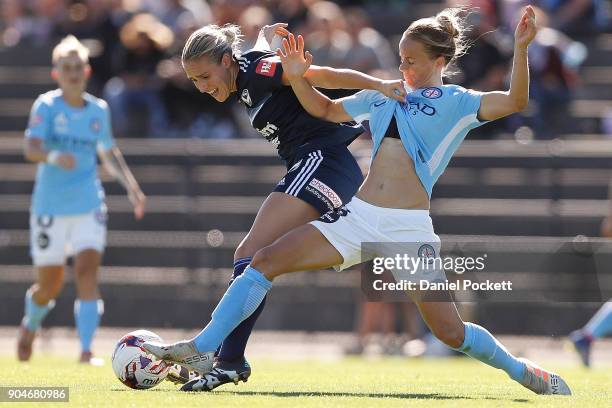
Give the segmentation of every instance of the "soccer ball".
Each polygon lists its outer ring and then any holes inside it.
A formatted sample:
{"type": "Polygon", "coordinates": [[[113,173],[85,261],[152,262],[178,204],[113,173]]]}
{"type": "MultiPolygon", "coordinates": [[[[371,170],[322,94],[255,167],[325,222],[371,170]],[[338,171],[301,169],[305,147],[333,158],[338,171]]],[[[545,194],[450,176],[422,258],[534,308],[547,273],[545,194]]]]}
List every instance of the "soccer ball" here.
{"type": "Polygon", "coordinates": [[[148,353],[142,346],[143,342],[150,341],[162,342],[162,340],[158,335],[150,331],[144,330],[138,330],[129,333],[122,337],[118,342],[112,355],[112,367],[118,379],[127,386],[134,389],[148,389],[154,387],[160,383],[165,379],[172,364],[158,359],[154,356],[148,353]]]}

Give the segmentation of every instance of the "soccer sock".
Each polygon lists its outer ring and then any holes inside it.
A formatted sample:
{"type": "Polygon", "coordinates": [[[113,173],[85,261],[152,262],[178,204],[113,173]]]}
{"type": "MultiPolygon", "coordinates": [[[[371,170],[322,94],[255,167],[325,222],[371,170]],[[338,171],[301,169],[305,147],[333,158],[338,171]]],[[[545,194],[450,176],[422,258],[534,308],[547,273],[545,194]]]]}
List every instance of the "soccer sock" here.
{"type": "MultiPolygon", "coordinates": [[[[244,354],[248,340],[255,324],[265,305],[266,298],[264,298],[261,303],[255,311],[238,325],[223,342],[220,348],[218,355],[221,360],[233,362],[244,358],[244,354]]],[[[241,275],[250,262],[252,258],[248,257],[237,260],[234,265],[234,272],[232,281],[236,278],[241,275]]]]}
{"type": "Polygon", "coordinates": [[[47,305],[38,305],[32,298],[32,292],[30,288],[26,293],[25,298],[25,314],[22,323],[29,331],[33,332],[37,330],[40,326],[42,322],[51,309],[56,305],[54,300],[49,301],[47,305]]]}
{"type": "Polygon", "coordinates": [[[100,324],[100,318],[103,313],[103,302],[101,299],[85,300],[76,299],[74,303],[74,312],[77,331],[80,339],[82,352],[87,352],[91,351],[91,345],[95,332],[100,324]]]}
{"type": "Polygon", "coordinates": [[[242,321],[249,316],[256,310],[273,284],[262,274],[254,268],[249,266],[244,273],[234,280],[213,312],[209,324],[193,339],[195,343],[197,350],[201,352],[206,352],[215,350],[233,329],[242,321]]]}
{"type": "Polygon", "coordinates": [[[496,368],[504,370],[513,380],[521,382],[524,376],[525,364],[512,355],[500,342],[496,340],[494,336],[484,328],[473,323],[465,322],[465,336],[463,344],[457,350],[486,364],[496,368]]]}
{"type": "Polygon", "coordinates": [[[585,334],[589,335],[594,338],[600,338],[612,334],[612,301],[606,302],[589,321],[584,329],[585,334]]]}

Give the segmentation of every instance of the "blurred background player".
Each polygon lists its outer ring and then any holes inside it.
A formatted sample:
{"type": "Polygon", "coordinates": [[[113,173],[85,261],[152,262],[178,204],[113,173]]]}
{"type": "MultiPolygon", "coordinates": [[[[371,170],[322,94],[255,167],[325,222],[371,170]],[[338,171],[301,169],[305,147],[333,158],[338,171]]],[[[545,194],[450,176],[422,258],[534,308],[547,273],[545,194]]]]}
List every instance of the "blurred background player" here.
{"type": "Polygon", "coordinates": [[[590,359],[592,343],[597,339],[612,335],[612,299],[603,305],[583,328],[576,330],[570,334],[570,339],[580,357],[582,362],[586,367],[590,367],[591,363],[590,359]]]}
{"type": "Polygon", "coordinates": [[[104,202],[104,193],[97,172],[96,152],[98,152],[105,167],[126,189],[133,205],[136,219],[142,219],[145,209],[145,197],[113,141],[109,111],[106,102],[84,92],[91,70],[88,61],[88,49],[73,36],[66,36],[53,50],[51,75],[60,87],[39,96],[32,107],[26,135],[24,152],[26,160],[39,164],[32,198],[30,218],[30,242],[31,254],[39,279],[26,291],[25,312],[19,332],[17,355],[20,361],[29,360],[35,335],[45,317],[54,306],[54,300],[62,289],[66,257],[73,255],[77,295],[74,305],[75,322],[81,345],[81,362],[92,362],[91,343],[103,312],[103,304],[97,288],[97,274],[106,240],[107,211],[104,202]]]}
{"type": "MultiPolygon", "coordinates": [[[[591,363],[591,351],[592,343],[597,339],[612,335],[612,298],[602,306],[591,318],[585,326],[572,332],[569,337],[582,362],[586,367],[590,367],[591,363]]],[[[609,204],[609,213],[602,222],[601,227],[601,235],[606,238],[612,238],[612,182],[609,187],[609,204]]]]}

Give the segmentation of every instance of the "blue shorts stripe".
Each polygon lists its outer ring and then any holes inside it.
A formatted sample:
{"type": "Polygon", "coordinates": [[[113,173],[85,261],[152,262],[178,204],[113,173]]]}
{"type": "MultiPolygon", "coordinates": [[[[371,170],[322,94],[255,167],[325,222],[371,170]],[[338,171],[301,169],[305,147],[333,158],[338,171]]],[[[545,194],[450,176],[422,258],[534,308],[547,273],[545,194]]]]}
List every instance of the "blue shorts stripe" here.
{"type": "Polygon", "coordinates": [[[323,160],[320,150],[311,153],[311,158],[309,158],[309,162],[305,165],[304,169],[302,169],[306,171],[300,173],[292,183],[291,187],[287,193],[292,195],[297,196],[305,184],[315,172],[323,160]]]}
{"type": "Polygon", "coordinates": [[[323,161],[323,157],[321,153],[319,149],[318,151],[314,153],[316,162],[314,163],[313,167],[309,173],[306,177],[304,177],[297,188],[297,190],[294,195],[298,196],[297,195],[312,176],[322,162],[323,161]]]}
{"type": "Polygon", "coordinates": [[[309,166],[309,165],[313,158],[313,153],[309,153],[308,157],[304,165],[291,183],[285,191],[287,194],[291,194],[292,189],[293,189],[303,173],[306,171],[309,166]]]}

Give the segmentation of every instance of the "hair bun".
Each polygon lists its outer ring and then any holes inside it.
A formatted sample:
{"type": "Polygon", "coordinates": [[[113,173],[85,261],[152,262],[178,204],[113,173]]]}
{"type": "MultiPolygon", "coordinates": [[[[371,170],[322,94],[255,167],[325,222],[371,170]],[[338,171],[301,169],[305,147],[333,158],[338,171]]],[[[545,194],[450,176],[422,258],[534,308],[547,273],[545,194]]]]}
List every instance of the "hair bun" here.
{"type": "Polygon", "coordinates": [[[453,20],[450,16],[443,14],[439,14],[436,18],[442,29],[450,34],[453,38],[457,38],[460,34],[460,32],[457,28],[453,20]]]}

